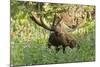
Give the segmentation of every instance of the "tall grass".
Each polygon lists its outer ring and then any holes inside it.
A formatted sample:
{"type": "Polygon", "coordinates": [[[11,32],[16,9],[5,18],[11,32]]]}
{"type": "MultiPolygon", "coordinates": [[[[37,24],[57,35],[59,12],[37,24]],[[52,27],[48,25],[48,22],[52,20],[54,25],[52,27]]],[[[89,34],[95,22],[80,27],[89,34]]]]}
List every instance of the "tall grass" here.
{"type": "Polygon", "coordinates": [[[80,38],[76,41],[79,41],[80,48],[78,50],[77,48],[71,49],[68,47],[66,49],[66,53],[63,54],[62,50],[60,50],[57,54],[55,51],[53,47],[51,48],[53,49],[48,49],[47,46],[47,39],[42,39],[38,40],[41,42],[38,42],[37,40],[29,42],[20,42],[20,40],[15,40],[13,44],[11,44],[11,65],[31,65],[44,64],[48,64],[63,63],[69,63],[78,62],[82,62],[95,61],[95,34],[93,32],[89,32],[91,33],[85,34],[82,38],[81,40],[80,38]]]}

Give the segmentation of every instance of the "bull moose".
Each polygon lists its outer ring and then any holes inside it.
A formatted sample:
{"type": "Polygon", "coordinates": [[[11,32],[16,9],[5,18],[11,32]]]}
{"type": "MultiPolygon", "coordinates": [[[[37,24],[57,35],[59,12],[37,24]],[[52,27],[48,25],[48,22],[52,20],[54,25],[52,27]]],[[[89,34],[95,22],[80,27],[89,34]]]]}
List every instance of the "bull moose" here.
{"type": "MultiPolygon", "coordinates": [[[[77,46],[77,43],[75,38],[73,37],[75,36],[73,36],[67,32],[66,33],[66,29],[64,27],[65,23],[64,25],[64,18],[66,18],[62,16],[58,16],[57,13],[55,13],[53,19],[51,27],[49,24],[48,25],[44,17],[42,16],[37,16],[37,13],[36,15],[33,11],[32,16],[29,17],[38,25],[44,28],[45,29],[49,30],[50,31],[51,31],[48,41],[48,48],[51,48],[51,46],[54,46],[57,53],[61,48],[63,49],[63,53],[65,53],[65,49],[68,45],[71,49],[77,46]]],[[[77,24],[72,24],[70,27],[69,25],[70,31],[76,28],[77,26],[77,24]]]]}

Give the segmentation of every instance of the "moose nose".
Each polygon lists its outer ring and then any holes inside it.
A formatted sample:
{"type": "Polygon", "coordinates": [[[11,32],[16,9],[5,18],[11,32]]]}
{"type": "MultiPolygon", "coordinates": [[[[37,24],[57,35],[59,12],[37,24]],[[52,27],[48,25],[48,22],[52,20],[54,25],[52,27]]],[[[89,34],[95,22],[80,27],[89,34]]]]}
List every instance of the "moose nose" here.
{"type": "Polygon", "coordinates": [[[76,29],[76,25],[72,25],[73,30],[75,27],[76,29]]]}

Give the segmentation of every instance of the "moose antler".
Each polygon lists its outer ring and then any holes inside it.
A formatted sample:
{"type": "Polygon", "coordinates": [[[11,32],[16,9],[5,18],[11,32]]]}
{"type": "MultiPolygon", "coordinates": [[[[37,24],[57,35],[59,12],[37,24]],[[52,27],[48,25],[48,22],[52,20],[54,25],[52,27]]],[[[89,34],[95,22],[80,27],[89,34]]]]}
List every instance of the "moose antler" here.
{"type": "Polygon", "coordinates": [[[45,19],[44,17],[43,19],[43,16],[38,17],[35,13],[32,13],[32,16],[29,17],[34,21],[35,21],[35,23],[44,28],[48,30],[53,31],[53,30],[47,23],[45,19]]]}
{"type": "Polygon", "coordinates": [[[56,13],[55,13],[51,27],[49,24],[48,24],[43,16],[38,17],[37,14],[36,15],[33,11],[32,16],[29,17],[34,21],[35,21],[35,23],[44,28],[50,31],[54,31],[54,27],[59,24],[62,19],[62,17],[58,17],[56,13]]]}

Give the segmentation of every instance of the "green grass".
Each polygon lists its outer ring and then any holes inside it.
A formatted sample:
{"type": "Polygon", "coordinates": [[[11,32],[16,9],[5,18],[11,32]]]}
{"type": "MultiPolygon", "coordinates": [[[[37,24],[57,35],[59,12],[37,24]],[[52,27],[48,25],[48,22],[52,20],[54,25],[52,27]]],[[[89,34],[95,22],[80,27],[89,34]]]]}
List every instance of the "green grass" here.
{"type": "Polygon", "coordinates": [[[89,33],[87,36],[87,34],[83,36],[83,38],[79,40],[80,49],[74,48],[75,49],[71,49],[68,47],[66,48],[66,52],[64,55],[61,49],[57,54],[53,48],[52,49],[48,49],[46,44],[47,43],[43,41],[45,40],[41,40],[38,44],[38,41],[33,41],[29,43],[21,42],[17,40],[14,41],[14,44],[11,44],[11,65],[33,65],[44,64],[48,64],[63,63],[69,63],[78,62],[82,62],[95,61],[95,40],[94,35],[93,33],[89,33]]]}

